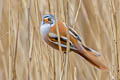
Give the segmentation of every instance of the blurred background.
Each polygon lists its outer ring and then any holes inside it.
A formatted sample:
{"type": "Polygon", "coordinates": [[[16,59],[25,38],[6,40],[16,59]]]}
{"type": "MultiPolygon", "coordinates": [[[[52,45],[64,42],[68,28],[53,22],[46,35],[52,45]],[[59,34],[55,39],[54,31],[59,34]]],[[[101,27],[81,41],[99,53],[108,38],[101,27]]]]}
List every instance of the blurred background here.
{"type": "Polygon", "coordinates": [[[120,0],[0,0],[0,80],[120,80],[120,0]],[[108,66],[110,71],[109,72],[103,71],[97,69],[86,61],[76,54],[72,52],[68,54],[64,55],[59,51],[53,49],[45,44],[42,39],[40,33],[40,26],[41,18],[46,14],[53,14],[59,20],[61,20],[68,24],[69,26],[73,27],[82,38],[83,39],[85,44],[101,53],[103,56],[99,57],[101,61],[102,61],[108,66]]]}

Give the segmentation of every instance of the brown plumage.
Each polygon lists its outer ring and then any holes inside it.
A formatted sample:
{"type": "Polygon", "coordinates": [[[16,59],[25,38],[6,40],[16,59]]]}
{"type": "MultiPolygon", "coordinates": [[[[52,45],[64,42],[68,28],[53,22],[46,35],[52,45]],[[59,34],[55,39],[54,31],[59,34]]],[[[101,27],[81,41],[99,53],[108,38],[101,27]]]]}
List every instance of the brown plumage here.
{"type": "MultiPolygon", "coordinates": [[[[70,47],[70,51],[72,51],[80,55],[81,56],[90,63],[98,68],[102,70],[108,70],[107,66],[105,66],[105,64],[98,59],[96,55],[98,55],[97,53],[90,48],[86,47],[82,42],[78,34],[70,27],[69,26],[69,31],[70,47]]],[[[49,31],[45,37],[44,39],[46,43],[52,47],[58,50],[59,49],[58,42],[58,38],[56,28],[56,24],[54,24],[54,25],[50,27],[49,31]]],[[[67,29],[68,25],[67,27],[63,22],[59,21],[57,22],[60,36],[60,40],[62,45],[61,44],[62,51],[66,52],[64,51],[66,51],[67,41],[67,29]]]]}

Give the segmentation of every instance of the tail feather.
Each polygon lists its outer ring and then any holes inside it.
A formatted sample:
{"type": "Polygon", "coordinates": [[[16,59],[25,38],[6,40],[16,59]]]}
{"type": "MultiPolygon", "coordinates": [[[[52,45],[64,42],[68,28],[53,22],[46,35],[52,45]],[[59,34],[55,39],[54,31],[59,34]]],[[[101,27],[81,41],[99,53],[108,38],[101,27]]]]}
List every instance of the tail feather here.
{"type": "Polygon", "coordinates": [[[89,62],[93,65],[102,70],[107,70],[108,71],[107,65],[106,67],[103,62],[100,61],[97,57],[98,56],[93,55],[94,53],[90,51],[85,49],[82,45],[78,45],[75,47],[79,50],[78,51],[77,53],[89,62]]]}

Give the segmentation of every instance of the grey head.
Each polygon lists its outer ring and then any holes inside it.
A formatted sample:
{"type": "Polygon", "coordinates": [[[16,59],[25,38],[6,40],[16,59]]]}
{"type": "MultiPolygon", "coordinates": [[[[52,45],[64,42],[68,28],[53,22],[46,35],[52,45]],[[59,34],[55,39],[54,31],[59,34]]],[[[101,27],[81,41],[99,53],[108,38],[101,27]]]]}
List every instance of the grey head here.
{"type": "Polygon", "coordinates": [[[55,17],[51,14],[47,14],[43,16],[42,20],[41,25],[46,24],[54,25],[55,23],[55,17]]]}

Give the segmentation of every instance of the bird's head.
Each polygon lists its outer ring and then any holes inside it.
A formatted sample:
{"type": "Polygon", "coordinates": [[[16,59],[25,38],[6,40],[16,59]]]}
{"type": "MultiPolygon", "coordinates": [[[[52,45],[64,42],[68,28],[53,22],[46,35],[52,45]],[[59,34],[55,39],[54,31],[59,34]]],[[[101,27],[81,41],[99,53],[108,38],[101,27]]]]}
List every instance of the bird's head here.
{"type": "Polygon", "coordinates": [[[49,24],[51,25],[55,24],[55,17],[52,15],[50,14],[46,14],[48,15],[44,15],[42,19],[42,24],[49,24]]]}

